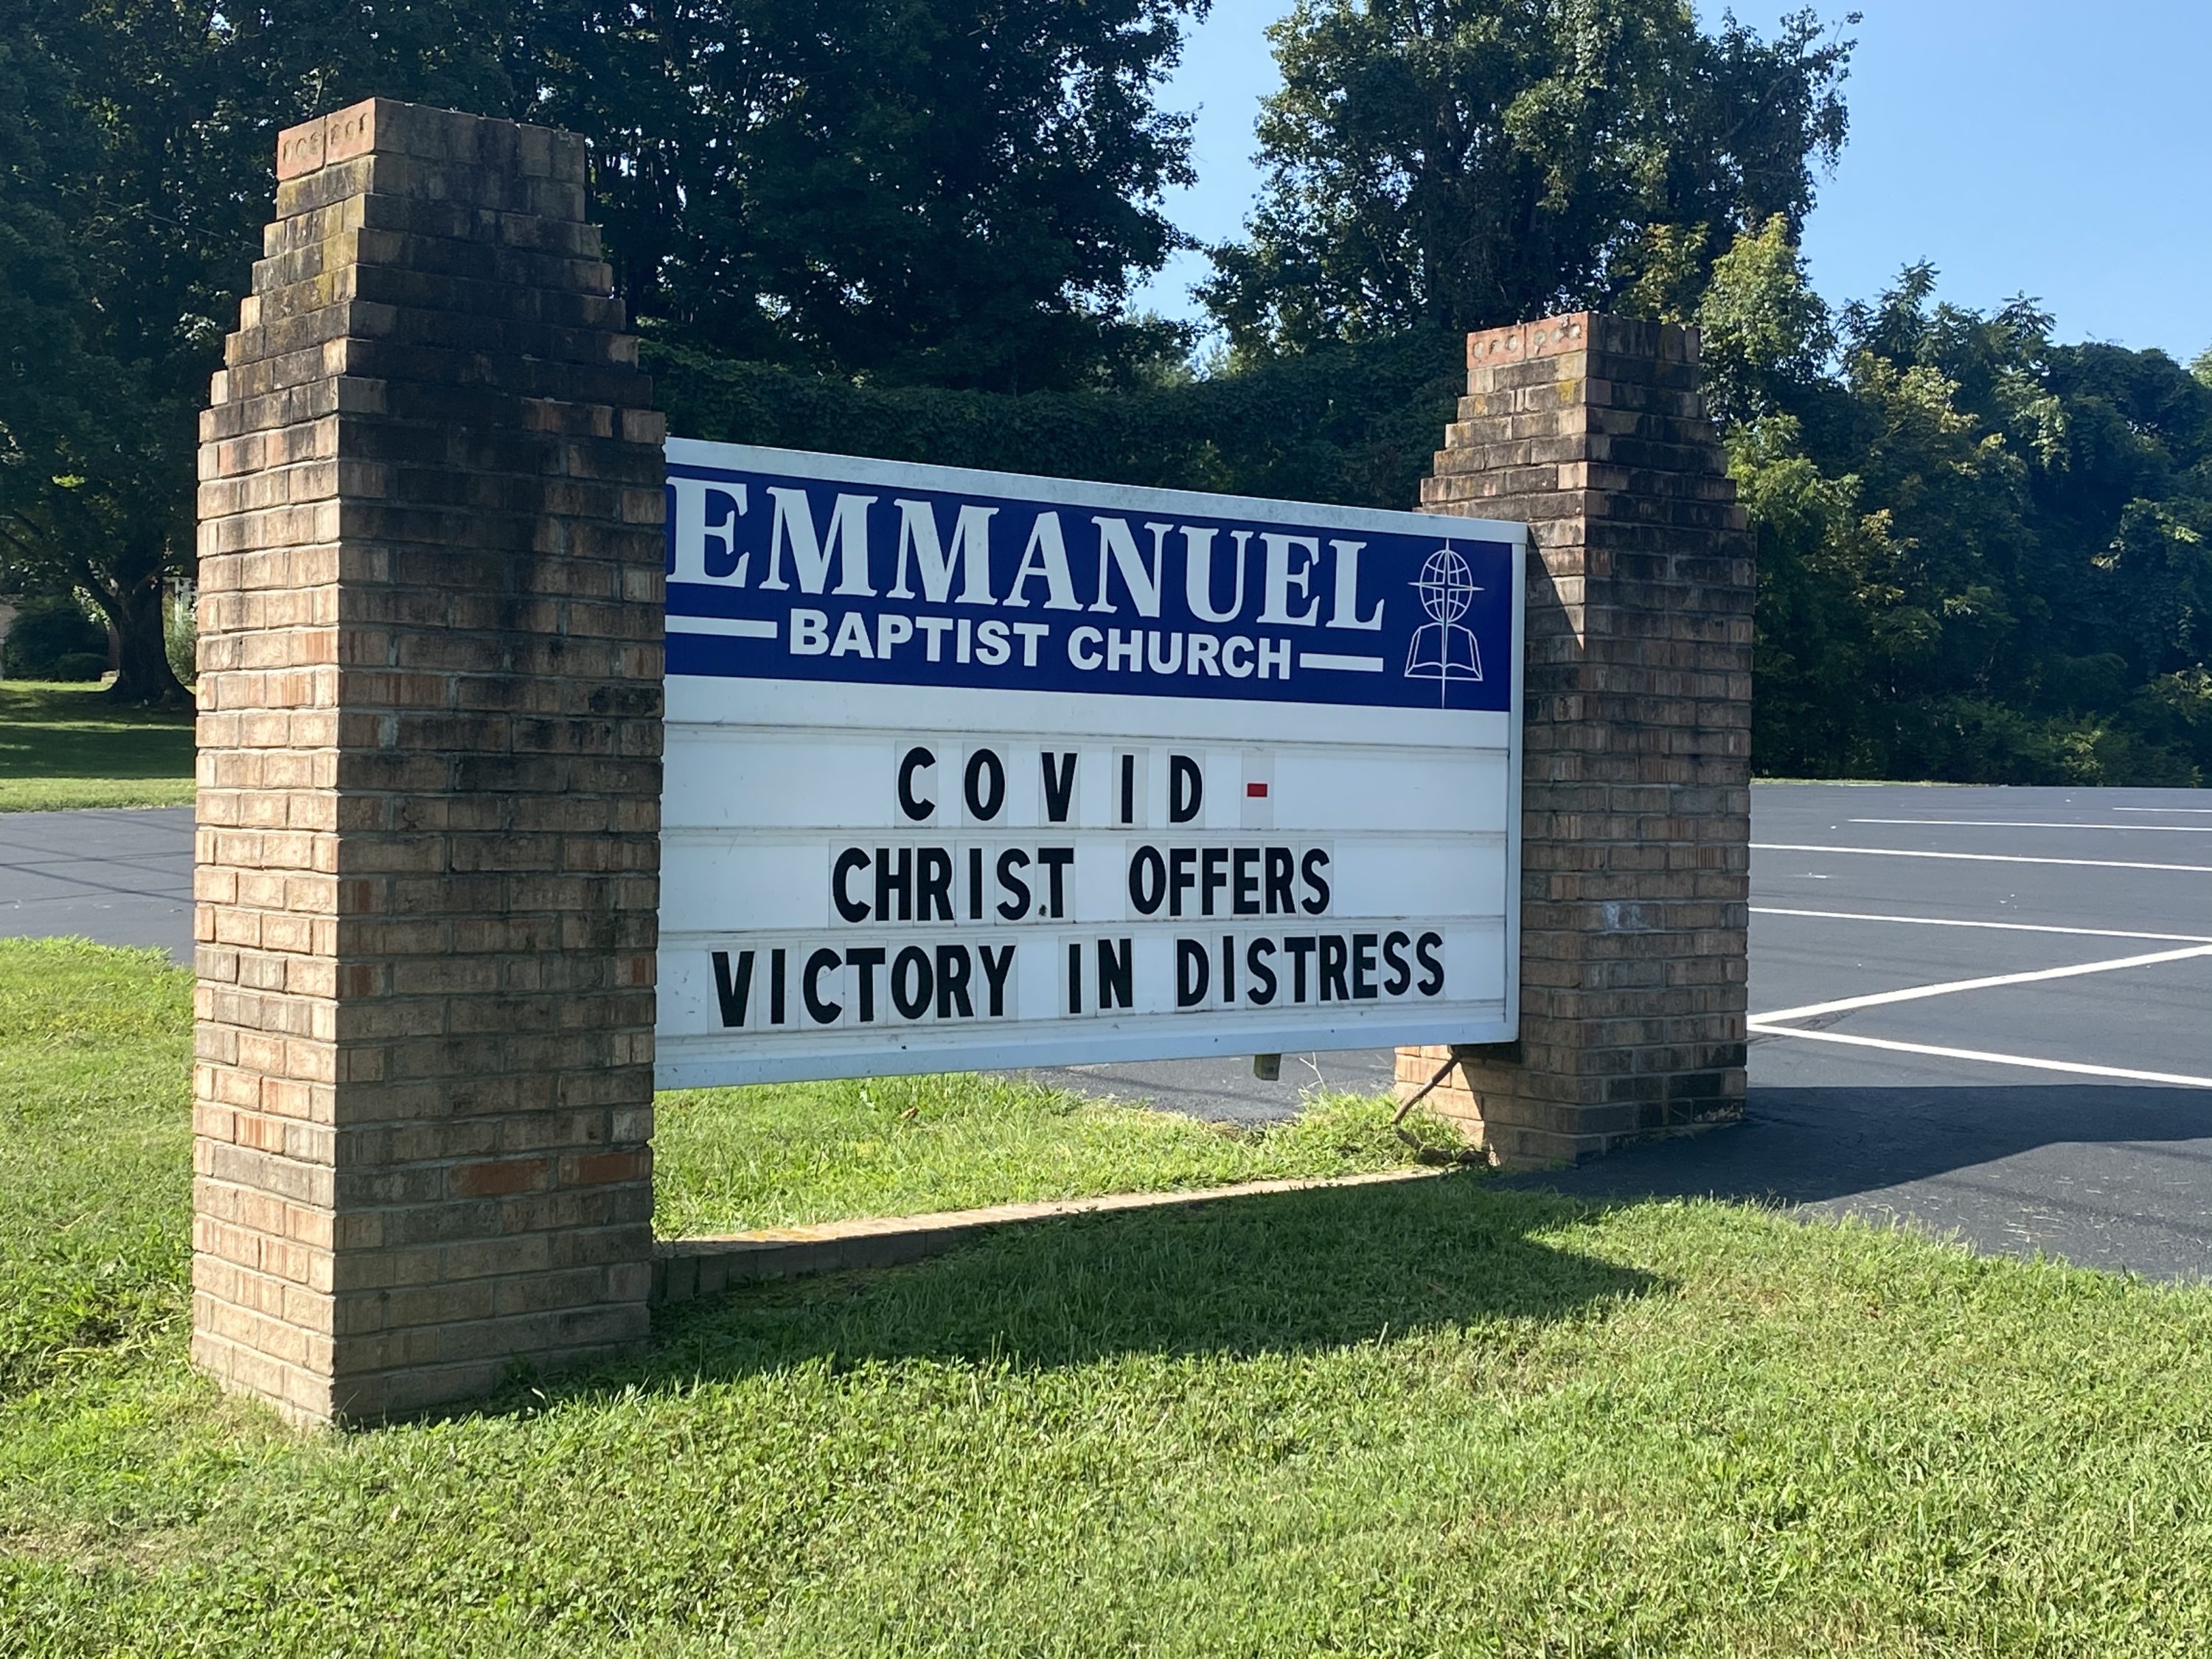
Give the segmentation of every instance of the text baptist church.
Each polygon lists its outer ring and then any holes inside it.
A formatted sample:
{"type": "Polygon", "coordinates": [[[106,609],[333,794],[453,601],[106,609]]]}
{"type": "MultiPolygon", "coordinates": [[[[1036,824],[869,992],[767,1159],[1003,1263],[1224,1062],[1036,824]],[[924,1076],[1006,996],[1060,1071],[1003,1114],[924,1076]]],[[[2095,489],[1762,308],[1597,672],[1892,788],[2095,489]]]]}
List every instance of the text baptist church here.
{"type": "Polygon", "coordinates": [[[1066,658],[1076,669],[1143,667],[1154,672],[1289,678],[1290,640],[1222,635],[1234,628],[1339,630],[1356,637],[1382,630],[1386,600],[1362,594],[1364,538],[1127,517],[1084,509],[809,488],[805,482],[763,483],[670,475],[667,568],[670,581],[776,595],[790,612],[789,647],[794,653],[882,656],[917,640],[931,662],[976,651],[986,662],[1018,651],[1033,666],[1040,642],[1056,632],[1045,613],[1077,613],[1170,623],[1170,631],[1076,627],[1066,630],[1066,658]],[[839,616],[794,605],[800,595],[860,602],[839,616]],[[950,617],[907,616],[888,609],[902,603],[957,608],[950,617]],[[973,610],[1030,613],[1040,619],[976,622],[973,610]]]}

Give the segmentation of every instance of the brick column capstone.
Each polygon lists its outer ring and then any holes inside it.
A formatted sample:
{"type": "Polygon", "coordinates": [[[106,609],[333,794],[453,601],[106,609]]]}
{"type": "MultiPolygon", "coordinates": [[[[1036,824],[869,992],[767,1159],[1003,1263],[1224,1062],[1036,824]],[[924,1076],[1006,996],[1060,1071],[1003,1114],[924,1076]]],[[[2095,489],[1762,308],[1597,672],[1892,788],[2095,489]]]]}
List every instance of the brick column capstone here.
{"type": "Polygon", "coordinates": [[[1526,645],[1521,1041],[1510,1045],[1401,1049],[1396,1067],[1401,1095],[1420,1086],[1455,1056],[1458,1066],[1428,1103],[1462,1121],[1500,1163],[1528,1165],[1574,1161],[1633,1139],[1688,1132],[1740,1117],[1745,1092],[1753,544],[1698,390],[1695,331],[1583,313],[1470,336],[1468,392],[1421,493],[1422,507],[1531,525],[1526,645]]]}
{"type": "Polygon", "coordinates": [[[548,130],[375,99],[287,131],[279,138],[277,211],[201,426],[194,1359],[223,1382],[303,1421],[374,1417],[482,1394],[517,1363],[547,1366],[617,1349],[646,1332],[660,773],[662,424],[585,212],[582,141],[548,130]]]}

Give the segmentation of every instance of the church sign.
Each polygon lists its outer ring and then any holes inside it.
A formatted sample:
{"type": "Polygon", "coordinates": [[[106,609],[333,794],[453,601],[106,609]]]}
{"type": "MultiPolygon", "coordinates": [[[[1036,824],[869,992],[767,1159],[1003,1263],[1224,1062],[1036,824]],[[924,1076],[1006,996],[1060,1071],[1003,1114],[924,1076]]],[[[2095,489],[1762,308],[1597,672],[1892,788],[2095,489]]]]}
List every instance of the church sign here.
{"type": "Polygon", "coordinates": [[[1472,520],[1185,493],[675,440],[667,444],[667,704],[657,1077],[662,1086],[1510,1038],[1516,1032],[1522,527],[1472,520]]]}

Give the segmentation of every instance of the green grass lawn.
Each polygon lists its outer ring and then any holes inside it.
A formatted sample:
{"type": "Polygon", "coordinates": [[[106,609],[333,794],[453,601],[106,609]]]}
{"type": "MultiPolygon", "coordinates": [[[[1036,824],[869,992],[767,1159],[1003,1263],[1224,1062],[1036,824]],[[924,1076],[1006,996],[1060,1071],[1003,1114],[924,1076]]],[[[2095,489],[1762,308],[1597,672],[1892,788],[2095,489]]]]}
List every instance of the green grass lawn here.
{"type": "Polygon", "coordinates": [[[0,680],[0,811],[190,805],[194,796],[194,747],[191,712],[120,708],[107,703],[99,686],[0,680]]]}
{"type": "MultiPolygon", "coordinates": [[[[20,941],[0,949],[0,1655],[2186,1655],[2212,1650],[2212,1291],[1974,1256],[1921,1237],[1710,1205],[1589,1206],[1467,1176],[1054,1222],[901,1270],[749,1291],[662,1318],[648,1351],[588,1374],[518,1383],[485,1409],[363,1433],[293,1435],[185,1365],[185,988],[152,955],[20,941]]],[[[1059,1190],[1144,1169],[1193,1180],[1297,1164],[1300,1135],[1196,1154],[1146,1114],[1095,1159],[1063,1149],[1104,1131],[1050,1096],[1000,1097],[1030,1128],[962,1130],[963,1085],[939,1083],[678,1100],[660,1152],[671,1221],[687,1226],[1000,1193],[996,1176],[961,1168],[960,1144],[1024,1168],[1060,1134],[1059,1190]],[[866,1152],[921,1126],[921,1152],[866,1152]]],[[[1346,1120],[1302,1132],[1349,1164],[1378,1153],[1346,1120]]]]}
{"type": "MultiPolygon", "coordinates": [[[[1070,1199],[1109,1193],[1196,1188],[1254,1181],[1322,1177],[1405,1166],[1413,1161],[1408,1146],[1390,1132],[1389,1108],[1352,1096],[1316,1098],[1297,1121],[1242,1133],[1170,1114],[1098,1104],[1048,1089],[963,1077],[921,1077],[663,1094],[656,1112],[656,1230],[665,1237],[694,1236],[864,1216],[891,1216],[1016,1201],[1070,1199]]],[[[1443,1148],[1449,1132],[1422,1123],[1428,1141],[1443,1148]]]]}

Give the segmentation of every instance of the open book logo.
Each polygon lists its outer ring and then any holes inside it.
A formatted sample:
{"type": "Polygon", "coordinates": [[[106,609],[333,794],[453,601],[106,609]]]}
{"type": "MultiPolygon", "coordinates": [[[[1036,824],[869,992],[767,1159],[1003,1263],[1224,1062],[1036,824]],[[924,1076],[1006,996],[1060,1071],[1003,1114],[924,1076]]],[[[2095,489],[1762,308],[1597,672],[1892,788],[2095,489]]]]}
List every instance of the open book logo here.
{"type": "Polygon", "coordinates": [[[1484,678],[1476,637],[1462,623],[1480,587],[1473,582],[1471,568],[1464,556],[1447,544],[1429,556],[1413,585],[1430,622],[1417,628],[1411,641],[1404,677],[1439,682],[1439,707],[1445,705],[1452,682],[1480,682],[1484,678]]]}

